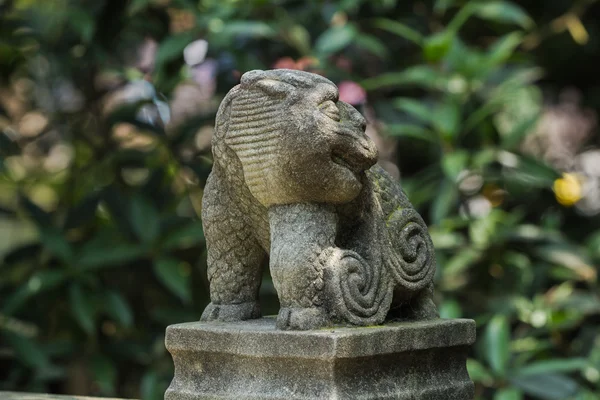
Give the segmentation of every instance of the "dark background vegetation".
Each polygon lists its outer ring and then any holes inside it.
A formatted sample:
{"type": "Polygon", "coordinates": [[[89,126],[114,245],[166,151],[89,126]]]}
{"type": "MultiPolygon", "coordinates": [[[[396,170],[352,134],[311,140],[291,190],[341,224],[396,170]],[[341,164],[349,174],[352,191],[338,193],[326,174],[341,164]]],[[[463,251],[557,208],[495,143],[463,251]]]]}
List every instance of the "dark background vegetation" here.
{"type": "MultiPolygon", "coordinates": [[[[437,300],[443,317],[474,318],[478,327],[478,340],[467,361],[478,399],[600,399],[600,303],[597,275],[600,258],[600,157],[596,124],[600,101],[600,2],[595,0],[435,1],[364,0],[318,1],[239,0],[0,0],[0,390],[64,393],[161,399],[174,371],[163,343],[166,325],[198,319],[208,300],[202,227],[199,219],[202,188],[211,167],[210,138],[217,104],[244,71],[282,66],[319,72],[339,84],[342,98],[356,105],[369,118],[369,133],[379,145],[383,165],[396,176],[427,221],[438,252],[437,300]],[[206,58],[196,46],[196,61],[183,57],[184,47],[199,39],[209,42],[206,58]]],[[[263,288],[264,311],[275,314],[278,305],[267,276],[263,288]]]]}

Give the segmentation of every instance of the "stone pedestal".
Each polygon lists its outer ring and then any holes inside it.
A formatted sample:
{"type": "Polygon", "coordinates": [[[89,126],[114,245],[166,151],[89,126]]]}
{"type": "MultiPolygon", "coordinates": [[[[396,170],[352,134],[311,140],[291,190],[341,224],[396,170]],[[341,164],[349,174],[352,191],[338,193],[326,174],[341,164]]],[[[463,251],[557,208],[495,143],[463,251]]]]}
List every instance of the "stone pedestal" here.
{"type": "Polygon", "coordinates": [[[396,323],[379,326],[352,328],[334,328],[306,331],[276,331],[274,318],[263,319],[233,323],[217,322],[193,322],[168,326],[166,334],[166,345],[174,360],[175,376],[165,395],[165,400],[233,399],[301,399],[306,400],[341,399],[469,400],[473,398],[473,386],[466,369],[467,348],[475,341],[475,322],[462,319],[396,323]]]}

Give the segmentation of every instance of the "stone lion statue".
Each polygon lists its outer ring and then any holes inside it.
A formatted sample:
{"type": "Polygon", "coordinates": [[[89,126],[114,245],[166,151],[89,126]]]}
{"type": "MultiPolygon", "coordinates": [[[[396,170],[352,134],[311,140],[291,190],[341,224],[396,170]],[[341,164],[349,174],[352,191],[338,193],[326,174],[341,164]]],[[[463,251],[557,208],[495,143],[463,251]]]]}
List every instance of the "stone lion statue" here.
{"type": "Polygon", "coordinates": [[[244,73],[240,83],[227,94],[218,111],[213,145],[214,165],[204,192],[202,216],[208,250],[208,271],[211,301],[202,315],[202,320],[238,321],[261,317],[258,296],[264,262],[268,256],[270,270],[281,305],[276,324],[279,329],[311,329],[339,324],[362,325],[380,324],[387,320],[412,320],[437,318],[437,311],[432,299],[432,282],[436,267],[433,247],[426,226],[399,186],[383,169],[376,165],[377,153],[375,145],[364,133],[366,121],[352,106],[339,100],[337,87],[329,80],[316,74],[290,70],[254,71],[244,73]]]}

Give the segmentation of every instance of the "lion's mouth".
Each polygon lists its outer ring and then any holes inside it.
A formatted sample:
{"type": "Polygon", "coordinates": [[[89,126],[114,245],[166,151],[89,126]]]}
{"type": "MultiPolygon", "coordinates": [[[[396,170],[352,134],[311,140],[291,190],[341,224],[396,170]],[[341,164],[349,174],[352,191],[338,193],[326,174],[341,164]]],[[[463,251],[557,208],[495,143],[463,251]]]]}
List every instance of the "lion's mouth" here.
{"type": "Polygon", "coordinates": [[[337,164],[349,170],[353,173],[358,177],[363,171],[363,168],[360,166],[352,163],[346,160],[340,156],[333,153],[332,157],[332,161],[337,164]]]}

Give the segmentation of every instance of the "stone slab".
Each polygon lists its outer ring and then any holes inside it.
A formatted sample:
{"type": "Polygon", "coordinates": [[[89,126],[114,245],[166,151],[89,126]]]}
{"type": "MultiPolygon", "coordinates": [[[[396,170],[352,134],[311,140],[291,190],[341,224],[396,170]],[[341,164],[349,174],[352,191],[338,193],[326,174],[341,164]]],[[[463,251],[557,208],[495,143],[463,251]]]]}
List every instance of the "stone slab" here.
{"type": "Polygon", "coordinates": [[[473,386],[466,369],[467,348],[475,341],[475,321],[460,319],[394,323],[378,326],[355,328],[344,327],[305,331],[284,331],[276,329],[274,317],[241,322],[193,322],[168,326],[166,334],[166,345],[173,357],[176,375],[165,395],[165,400],[244,399],[248,400],[271,399],[334,399],[467,400],[473,397],[473,386]]]}

